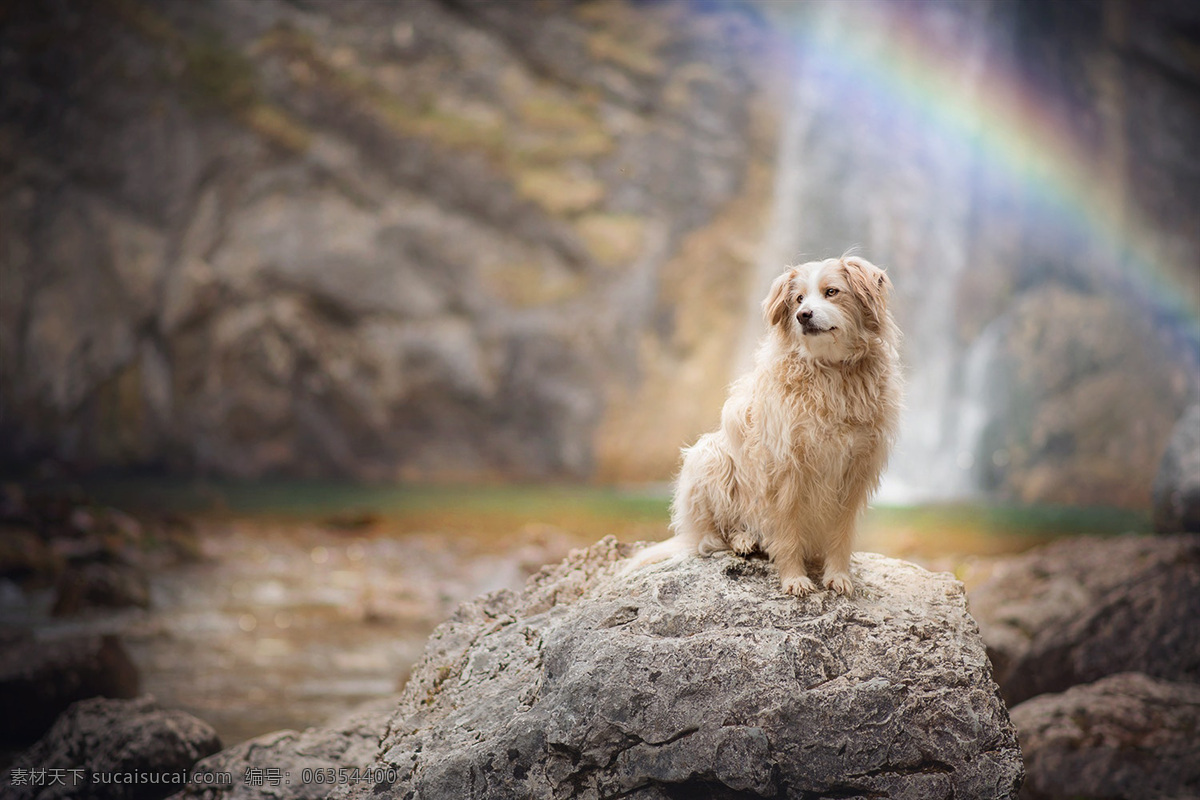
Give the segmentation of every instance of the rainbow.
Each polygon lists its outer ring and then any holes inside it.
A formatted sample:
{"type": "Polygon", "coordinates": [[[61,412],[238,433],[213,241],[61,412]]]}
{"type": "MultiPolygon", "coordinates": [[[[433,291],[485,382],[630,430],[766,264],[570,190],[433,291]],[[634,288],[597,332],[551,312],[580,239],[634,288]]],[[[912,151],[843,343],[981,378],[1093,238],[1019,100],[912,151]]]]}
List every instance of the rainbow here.
{"type": "Polygon", "coordinates": [[[1170,235],[1140,214],[1124,190],[1123,163],[1083,145],[1069,123],[1060,103],[1033,90],[995,64],[979,64],[962,43],[932,39],[906,11],[910,5],[845,2],[826,6],[813,4],[777,4],[769,14],[785,26],[804,65],[872,100],[899,111],[922,126],[929,134],[978,151],[992,168],[1018,184],[1030,198],[1055,215],[1055,220],[1122,267],[1122,273],[1185,337],[1195,352],[1200,345],[1200,265],[1183,261],[1194,257],[1194,251],[1183,257],[1170,253],[1170,235]],[[834,26],[818,12],[833,9],[845,16],[834,26]],[[966,68],[978,69],[968,80],[961,77],[966,68]]]}

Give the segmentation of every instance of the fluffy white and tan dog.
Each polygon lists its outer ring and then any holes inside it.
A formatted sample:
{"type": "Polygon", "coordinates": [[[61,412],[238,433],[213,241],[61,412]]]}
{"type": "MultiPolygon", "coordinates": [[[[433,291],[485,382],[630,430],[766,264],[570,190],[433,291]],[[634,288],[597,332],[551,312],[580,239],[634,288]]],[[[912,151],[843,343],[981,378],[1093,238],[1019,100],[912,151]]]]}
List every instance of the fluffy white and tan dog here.
{"type": "Polygon", "coordinates": [[[635,554],[629,569],[678,554],[695,553],[706,556],[727,548],[743,555],[762,548],[778,566],[784,591],[803,596],[818,589],[808,574],[809,565],[820,570],[822,585],[845,595],[854,592],[849,569],[857,518],[878,484],[896,433],[901,404],[901,382],[897,351],[898,332],[886,305],[891,283],[883,271],[862,258],[844,257],[793,266],[776,279],[762,307],[769,331],[758,347],[753,370],[733,383],[717,430],[704,435],[684,453],[671,510],[673,538],[635,554]]]}

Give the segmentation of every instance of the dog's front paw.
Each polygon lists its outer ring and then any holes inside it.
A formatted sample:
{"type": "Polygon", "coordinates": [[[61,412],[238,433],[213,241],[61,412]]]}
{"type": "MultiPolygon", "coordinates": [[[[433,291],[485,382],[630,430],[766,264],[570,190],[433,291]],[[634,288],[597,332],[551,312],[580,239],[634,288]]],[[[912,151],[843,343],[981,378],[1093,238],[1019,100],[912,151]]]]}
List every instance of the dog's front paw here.
{"type": "Polygon", "coordinates": [[[804,597],[816,591],[818,586],[806,575],[784,576],[781,580],[783,590],[787,593],[799,597],[804,597]]]}
{"type": "Polygon", "coordinates": [[[757,537],[748,531],[744,530],[737,530],[732,533],[729,538],[729,544],[734,553],[743,556],[751,555],[758,547],[757,537]]]}
{"type": "Polygon", "coordinates": [[[826,588],[837,593],[848,597],[853,595],[853,585],[850,576],[844,572],[835,572],[825,574],[823,578],[823,583],[826,588]]]}

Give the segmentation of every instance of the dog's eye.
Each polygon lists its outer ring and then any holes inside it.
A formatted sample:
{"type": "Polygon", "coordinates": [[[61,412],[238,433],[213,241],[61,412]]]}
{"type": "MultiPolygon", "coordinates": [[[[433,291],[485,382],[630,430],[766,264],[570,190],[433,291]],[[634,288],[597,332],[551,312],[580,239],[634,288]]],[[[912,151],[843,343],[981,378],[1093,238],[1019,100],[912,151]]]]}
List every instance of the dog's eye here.
{"type": "Polygon", "coordinates": [[[825,296],[830,298],[838,294],[839,290],[835,287],[831,287],[826,289],[825,296]]]}
{"type": "Polygon", "coordinates": [[[804,294],[799,294],[801,295],[798,295],[796,300],[797,304],[803,303],[804,299],[804,294]]]}

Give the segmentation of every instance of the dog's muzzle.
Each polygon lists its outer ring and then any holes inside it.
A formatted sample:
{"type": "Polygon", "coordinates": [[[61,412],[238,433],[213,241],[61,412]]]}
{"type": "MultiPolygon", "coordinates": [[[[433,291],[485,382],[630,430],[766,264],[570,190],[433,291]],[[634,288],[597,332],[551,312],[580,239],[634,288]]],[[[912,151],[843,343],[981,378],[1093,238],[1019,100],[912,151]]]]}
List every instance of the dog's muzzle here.
{"type": "Polygon", "coordinates": [[[825,328],[820,326],[813,321],[813,314],[811,310],[803,310],[797,313],[796,318],[802,328],[802,332],[806,335],[813,335],[827,333],[836,329],[832,326],[825,328]]]}

